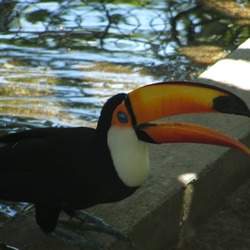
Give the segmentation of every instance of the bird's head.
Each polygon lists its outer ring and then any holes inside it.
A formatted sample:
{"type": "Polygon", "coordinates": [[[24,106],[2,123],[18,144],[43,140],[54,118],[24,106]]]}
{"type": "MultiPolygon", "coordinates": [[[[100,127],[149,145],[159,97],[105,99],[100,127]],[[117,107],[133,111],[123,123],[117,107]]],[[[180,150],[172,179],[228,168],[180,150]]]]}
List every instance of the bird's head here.
{"type": "Polygon", "coordinates": [[[122,101],[114,110],[112,116],[111,126],[119,127],[120,129],[133,128],[136,132],[138,139],[151,143],[193,142],[219,145],[238,148],[249,153],[249,150],[244,147],[236,141],[211,129],[196,125],[172,122],[159,122],[149,123],[152,121],[160,119],[165,117],[182,114],[197,113],[224,113],[247,116],[250,116],[250,111],[244,101],[234,94],[220,88],[198,83],[184,82],[164,82],[149,85],[139,88],[122,97],[122,101]]]}
{"type": "MultiPolygon", "coordinates": [[[[117,165],[121,165],[121,155],[125,155],[123,161],[134,161],[131,156],[133,154],[140,159],[140,154],[142,155],[145,150],[143,145],[146,143],[165,143],[186,142],[212,144],[235,148],[239,149],[250,154],[250,149],[238,141],[220,132],[198,125],[173,122],[150,122],[166,117],[176,115],[194,113],[226,113],[246,116],[250,116],[250,111],[244,101],[234,94],[230,92],[220,88],[198,83],[184,82],[164,82],[144,86],[126,94],[120,94],[110,99],[105,110],[109,112],[109,117],[106,116],[108,126],[108,142],[111,153],[114,152],[112,158],[117,158],[117,165]],[[126,156],[125,151],[131,151],[126,156]],[[142,147],[139,151],[136,149],[142,147]]],[[[126,168],[122,165],[121,169],[126,168]]]]}

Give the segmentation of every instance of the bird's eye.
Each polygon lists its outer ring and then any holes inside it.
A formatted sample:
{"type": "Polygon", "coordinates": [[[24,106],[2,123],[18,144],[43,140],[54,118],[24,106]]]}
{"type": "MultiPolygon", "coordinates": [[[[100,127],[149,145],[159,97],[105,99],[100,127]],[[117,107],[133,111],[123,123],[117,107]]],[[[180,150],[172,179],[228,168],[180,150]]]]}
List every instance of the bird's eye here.
{"type": "Polygon", "coordinates": [[[124,124],[128,123],[128,118],[127,114],[121,111],[120,110],[117,114],[117,117],[119,121],[120,122],[124,124]]]}

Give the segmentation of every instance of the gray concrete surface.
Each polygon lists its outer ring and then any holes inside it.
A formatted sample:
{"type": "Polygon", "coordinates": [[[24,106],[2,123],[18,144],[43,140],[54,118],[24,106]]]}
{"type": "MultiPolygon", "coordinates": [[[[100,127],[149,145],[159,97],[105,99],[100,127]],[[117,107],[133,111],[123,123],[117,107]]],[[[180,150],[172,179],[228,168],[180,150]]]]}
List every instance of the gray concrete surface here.
{"type": "MultiPolygon", "coordinates": [[[[164,250],[184,237],[192,237],[195,233],[195,225],[204,219],[219,206],[224,197],[250,176],[250,157],[239,151],[216,146],[192,144],[170,144],[168,145],[154,145],[150,147],[151,166],[152,170],[150,178],[134,195],[118,203],[105,205],[100,205],[90,209],[91,213],[100,216],[124,232],[128,233],[140,250],[164,250]]],[[[250,79],[249,75],[250,69],[250,39],[226,58],[218,62],[201,75],[198,81],[226,88],[243,98],[250,107],[250,79]]],[[[66,246],[58,241],[42,234],[33,220],[32,216],[28,214],[18,216],[6,224],[0,231],[0,241],[4,241],[17,246],[21,249],[82,249],[84,248],[66,246]]],[[[217,114],[205,115],[191,115],[181,116],[169,119],[192,123],[196,123],[214,128],[241,140],[250,146],[250,118],[217,114]]],[[[112,250],[121,250],[130,249],[127,244],[102,234],[86,233],[87,236],[100,242],[112,250]]]]}
{"type": "MultiPolygon", "coordinates": [[[[133,196],[119,203],[95,208],[93,211],[124,231],[129,233],[140,248],[146,250],[163,250],[175,242],[181,237],[189,237],[193,232],[193,227],[218,207],[224,197],[246,178],[250,176],[250,157],[238,151],[215,146],[188,144],[184,145],[176,144],[174,145],[157,145],[151,146],[150,151],[152,171],[149,181],[133,196]]],[[[247,90],[250,86],[249,74],[250,70],[250,40],[248,40],[226,58],[218,62],[201,75],[198,81],[215,85],[228,89],[241,97],[250,105],[250,94],[247,90]]],[[[200,124],[217,129],[243,141],[250,146],[250,119],[231,115],[193,115],[181,116],[171,119],[181,121],[200,124]]],[[[127,249],[127,245],[122,248],[119,241],[115,241],[110,249],[127,249]]]]}

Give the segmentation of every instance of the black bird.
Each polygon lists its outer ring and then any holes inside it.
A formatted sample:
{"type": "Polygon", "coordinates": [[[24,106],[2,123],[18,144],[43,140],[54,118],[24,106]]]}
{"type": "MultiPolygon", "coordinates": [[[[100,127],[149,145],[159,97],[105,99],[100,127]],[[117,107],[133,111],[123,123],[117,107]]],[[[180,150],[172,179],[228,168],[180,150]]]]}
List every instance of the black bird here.
{"type": "Polygon", "coordinates": [[[127,94],[119,94],[110,98],[103,107],[96,129],[84,127],[68,128],[46,128],[29,130],[10,134],[0,137],[0,157],[1,161],[0,170],[0,199],[12,201],[29,202],[35,204],[36,218],[37,222],[44,232],[48,233],[53,231],[57,224],[59,214],[62,210],[73,216],[77,210],[89,208],[97,204],[119,201],[131,195],[147,180],[149,173],[148,143],[189,142],[215,144],[239,149],[249,154],[250,150],[238,141],[231,138],[221,133],[201,126],[181,123],[147,123],[168,116],[191,113],[219,112],[246,116],[250,116],[250,112],[244,101],[232,93],[220,88],[198,83],[184,82],[164,82],[149,85],[139,88],[127,94]]]}

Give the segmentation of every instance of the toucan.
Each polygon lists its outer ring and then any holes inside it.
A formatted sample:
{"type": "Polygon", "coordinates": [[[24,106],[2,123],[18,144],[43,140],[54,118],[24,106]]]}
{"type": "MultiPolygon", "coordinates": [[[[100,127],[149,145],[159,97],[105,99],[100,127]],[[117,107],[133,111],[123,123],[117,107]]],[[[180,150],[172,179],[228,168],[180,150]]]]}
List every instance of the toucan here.
{"type": "Polygon", "coordinates": [[[18,201],[34,203],[36,220],[43,232],[50,233],[56,228],[60,212],[64,211],[73,216],[77,211],[88,208],[99,204],[119,201],[131,195],[149,178],[150,164],[148,152],[148,144],[175,143],[183,142],[212,144],[235,148],[250,154],[250,149],[238,141],[220,132],[198,125],[175,122],[156,122],[162,118],[175,115],[194,113],[225,113],[246,116],[250,117],[250,110],[242,99],[230,92],[221,88],[194,82],[172,82],[163,82],[146,85],[134,90],[127,94],[121,93],[110,98],[103,106],[96,128],[82,127],[67,128],[61,127],[31,129],[15,133],[11,133],[0,137],[0,200],[18,201]]]}

